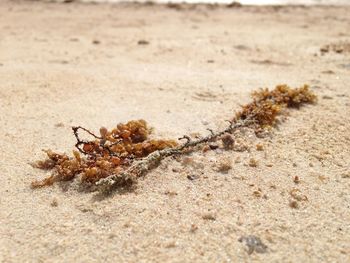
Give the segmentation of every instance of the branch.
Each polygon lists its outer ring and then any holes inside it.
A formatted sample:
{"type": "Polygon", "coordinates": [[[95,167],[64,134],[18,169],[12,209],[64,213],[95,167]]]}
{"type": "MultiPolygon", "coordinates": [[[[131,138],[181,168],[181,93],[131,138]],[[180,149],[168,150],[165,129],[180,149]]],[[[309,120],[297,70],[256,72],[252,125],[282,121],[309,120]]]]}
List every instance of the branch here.
{"type": "Polygon", "coordinates": [[[130,185],[136,182],[138,177],[141,177],[149,171],[158,166],[161,161],[167,157],[177,155],[182,153],[186,150],[191,148],[208,142],[216,139],[220,137],[226,133],[232,133],[236,130],[241,128],[250,126],[255,123],[253,116],[251,116],[243,120],[233,121],[229,122],[229,126],[222,130],[215,133],[211,130],[209,135],[205,137],[195,140],[191,140],[189,136],[186,135],[178,140],[186,139],[187,141],[183,144],[177,147],[173,148],[168,148],[161,150],[156,151],[152,153],[146,157],[136,161],[128,168],[124,171],[118,174],[114,174],[100,180],[96,182],[97,188],[101,193],[109,194],[111,191],[119,186],[125,186],[130,185]]]}

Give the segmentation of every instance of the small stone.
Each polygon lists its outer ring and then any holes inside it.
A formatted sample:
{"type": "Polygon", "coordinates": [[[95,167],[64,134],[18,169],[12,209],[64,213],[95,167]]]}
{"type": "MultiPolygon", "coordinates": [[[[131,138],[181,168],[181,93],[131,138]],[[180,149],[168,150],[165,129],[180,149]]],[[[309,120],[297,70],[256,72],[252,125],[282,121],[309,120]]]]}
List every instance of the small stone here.
{"type": "Polygon", "coordinates": [[[233,146],[233,150],[239,152],[243,152],[248,150],[249,148],[248,144],[244,141],[241,139],[237,139],[234,144],[233,146]]]}
{"type": "Polygon", "coordinates": [[[150,43],[148,41],[144,40],[140,40],[136,43],[139,45],[147,45],[150,43]]]}
{"type": "Polygon", "coordinates": [[[350,171],[346,172],[345,172],[341,174],[341,177],[344,178],[350,178],[350,171]]]}
{"type": "Polygon", "coordinates": [[[55,127],[59,128],[60,127],[64,127],[64,124],[61,122],[58,123],[57,124],[56,122],[55,127]]]}
{"type": "Polygon", "coordinates": [[[324,70],[326,71],[322,71],[321,73],[326,74],[335,74],[335,72],[331,70],[324,70]]]}
{"type": "Polygon", "coordinates": [[[57,207],[58,206],[58,202],[57,198],[53,198],[50,204],[52,207],[57,207]]]}
{"type": "Polygon", "coordinates": [[[256,150],[259,151],[263,151],[264,150],[264,146],[261,144],[257,144],[256,146],[256,150]]]}
{"type": "Polygon", "coordinates": [[[220,147],[216,144],[211,143],[210,145],[209,143],[209,148],[212,150],[214,150],[220,147]]]}
{"type": "Polygon", "coordinates": [[[165,246],[165,248],[172,248],[176,247],[176,242],[175,241],[172,241],[168,242],[165,246]]]}
{"type": "Polygon", "coordinates": [[[254,235],[249,235],[247,236],[243,236],[238,239],[239,242],[244,242],[248,248],[248,250],[247,252],[249,255],[253,253],[253,252],[260,253],[266,253],[268,247],[262,242],[260,238],[254,235]]]}
{"type": "Polygon", "coordinates": [[[258,165],[258,161],[256,159],[252,158],[248,161],[250,162],[247,164],[251,167],[257,167],[258,165]]]}
{"type": "Polygon", "coordinates": [[[221,159],[217,162],[216,169],[218,172],[224,173],[228,173],[229,170],[232,169],[232,160],[229,158],[223,158],[221,159]]]}
{"type": "Polygon", "coordinates": [[[172,196],[170,197],[176,196],[179,194],[177,192],[168,190],[168,191],[165,192],[165,195],[172,196]]]}
{"type": "Polygon", "coordinates": [[[177,168],[172,168],[172,170],[174,173],[178,173],[179,171],[179,169],[177,168]]]}
{"type": "Polygon", "coordinates": [[[215,221],[216,219],[216,218],[215,214],[209,212],[204,214],[203,213],[202,218],[205,220],[210,220],[215,221]]]}
{"type": "Polygon", "coordinates": [[[212,149],[207,145],[205,145],[204,147],[203,145],[202,152],[204,152],[204,153],[209,151],[210,150],[212,149]]]}
{"type": "Polygon", "coordinates": [[[234,48],[240,50],[249,50],[250,48],[248,46],[242,45],[235,45],[234,48]]]}
{"type": "Polygon", "coordinates": [[[293,200],[292,199],[289,203],[289,206],[294,209],[298,209],[299,207],[299,205],[297,201],[293,200]]]}
{"type": "Polygon", "coordinates": [[[189,157],[184,157],[182,160],[182,165],[186,166],[191,165],[193,165],[194,161],[193,158],[189,157]]]}
{"type": "Polygon", "coordinates": [[[195,224],[191,224],[190,231],[191,232],[193,233],[197,231],[198,230],[198,226],[195,224]]]}
{"type": "Polygon", "coordinates": [[[224,149],[228,150],[233,148],[234,142],[234,140],[230,134],[226,134],[221,138],[224,148],[224,149]]]}
{"type": "Polygon", "coordinates": [[[227,5],[228,8],[237,8],[242,7],[242,4],[238,1],[234,1],[228,4],[227,5]]]}
{"type": "Polygon", "coordinates": [[[295,189],[292,189],[289,193],[292,198],[298,201],[308,201],[308,199],[306,195],[303,195],[299,189],[293,188],[295,189]]]}
{"type": "Polygon", "coordinates": [[[293,179],[293,182],[297,184],[301,183],[300,182],[300,178],[297,176],[296,175],[293,179]]]}
{"type": "Polygon", "coordinates": [[[200,177],[197,175],[187,175],[187,179],[188,179],[192,181],[197,179],[200,177]]]}
{"type": "Polygon", "coordinates": [[[253,192],[253,195],[258,198],[262,197],[262,192],[259,190],[257,190],[253,192]]]}
{"type": "Polygon", "coordinates": [[[323,175],[319,175],[318,178],[321,182],[324,182],[328,180],[328,177],[327,177],[323,175]]]}

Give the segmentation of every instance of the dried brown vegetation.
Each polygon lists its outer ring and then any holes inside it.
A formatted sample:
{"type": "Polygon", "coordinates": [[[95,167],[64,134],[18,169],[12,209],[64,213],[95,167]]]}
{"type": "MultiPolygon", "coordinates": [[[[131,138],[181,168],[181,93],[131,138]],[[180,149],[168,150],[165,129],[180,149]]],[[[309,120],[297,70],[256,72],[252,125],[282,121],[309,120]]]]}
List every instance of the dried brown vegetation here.
{"type": "Polygon", "coordinates": [[[320,48],[321,53],[322,55],[328,53],[332,52],[340,54],[346,53],[350,53],[350,42],[340,42],[336,43],[328,44],[320,48]]]}
{"type": "Polygon", "coordinates": [[[72,180],[77,174],[81,175],[82,182],[93,183],[112,174],[119,173],[135,159],[144,157],[155,151],[176,146],[177,142],[170,140],[160,140],[148,139],[150,132],[149,128],[144,120],[138,120],[136,121],[131,121],[125,124],[118,124],[117,127],[109,131],[104,127],[100,127],[100,136],[96,135],[82,127],[72,127],[75,136],[77,140],[76,146],[77,150],[73,150],[73,157],[69,157],[68,155],[55,153],[50,150],[45,151],[48,158],[43,161],[38,161],[32,166],[45,170],[54,169],[53,175],[41,181],[36,181],[32,183],[32,187],[39,187],[52,184],[56,181],[63,181],[72,180]],[[94,138],[89,141],[81,140],[78,133],[81,129],[94,138]],[[86,156],[82,158],[81,154],[86,156]]]}
{"type": "Polygon", "coordinates": [[[252,93],[253,101],[250,103],[243,106],[241,111],[236,114],[236,119],[243,119],[252,118],[259,126],[264,127],[269,126],[273,126],[275,123],[277,115],[286,107],[293,107],[297,108],[306,103],[312,103],[316,101],[316,96],[309,91],[309,87],[305,85],[299,88],[293,89],[290,88],[286,85],[278,85],[275,89],[271,91],[267,89],[261,89],[252,93]]]}
{"type": "Polygon", "coordinates": [[[76,146],[77,150],[73,150],[73,156],[55,153],[50,150],[45,151],[48,157],[45,161],[38,161],[32,165],[36,168],[53,171],[52,175],[40,181],[33,182],[31,186],[35,188],[53,184],[57,181],[69,181],[79,175],[82,183],[95,184],[104,192],[108,192],[117,186],[129,185],[135,182],[137,178],[155,166],[163,159],[169,156],[182,154],[194,149],[198,146],[209,143],[218,139],[222,139],[225,148],[230,149],[235,140],[233,132],[244,127],[249,127],[258,132],[267,127],[273,127],[276,123],[276,117],[287,107],[298,107],[306,103],[314,103],[316,98],[307,85],[294,89],[284,85],[279,85],[273,90],[261,89],[252,93],[253,101],[243,106],[241,110],[233,118],[226,129],[216,132],[211,131],[210,135],[194,140],[188,136],[184,136],[178,140],[184,139],[185,143],[179,144],[173,140],[161,140],[149,139],[150,130],[144,120],[131,121],[125,124],[118,124],[116,128],[109,131],[105,127],[100,128],[100,134],[96,135],[90,131],[80,126],[72,128],[77,141],[76,146]],[[78,131],[83,131],[93,138],[89,141],[81,140],[78,131]],[[232,134],[228,140],[228,134],[232,134]]]}

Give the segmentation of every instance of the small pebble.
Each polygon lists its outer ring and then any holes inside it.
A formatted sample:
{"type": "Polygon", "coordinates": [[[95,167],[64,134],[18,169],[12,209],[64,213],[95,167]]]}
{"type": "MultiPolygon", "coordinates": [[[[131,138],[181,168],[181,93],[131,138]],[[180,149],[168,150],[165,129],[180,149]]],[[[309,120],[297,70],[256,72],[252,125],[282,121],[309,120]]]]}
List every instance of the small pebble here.
{"type": "Polygon", "coordinates": [[[233,137],[229,134],[225,134],[221,139],[224,147],[224,149],[228,150],[233,148],[234,142],[234,141],[233,137]]]}
{"type": "Polygon", "coordinates": [[[300,178],[297,176],[295,176],[293,180],[294,183],[299,184],[300,182],[300,178]]]}
{"type": "Polygon", "coordinates": [[[198,226],[195,224],[191,224],[190,232],[192,232],[192,233],[197,231],[198,230],[198,226]]]}
{"type": "Polygon", "coordinates": [[[144,40],[140,40],[136,43],[139,45],[147,45],[150,43],[148,41],[144,40]]]}
{"type": "Polygon", "coordinates": [[[187,175],[187,179],[192,180],[190,181],[198,179],[200,177],[197,175],[187,175]]]}
{"type": "Polygon", "coordinates": [[[243,236],[238,239],[239,242],[244,242],[248,248],[248,251],[247,251],[249,255],[253,253],[253,252],[262,253],[266,253],[268,247],[262,242],[260,238],[254,235],[249,235],[247,236],[243,236]]]}
{"type": "Polygon", "coordinates": [[[299,205],[297,201],[293,200],[292,199],[289,203],[289,206],[294,209],[298,209],[299,207],[299,205]]]}
{"type": "Polygon", "coordinates": [[[210,220],[215,221],[216,220],[216,216],[212,213],[208,213],[210,212],[203,214],[202,217],[204,220],[210,220]]]}
{"type": "Polygon", "coordinates": [[[259,151],[263,151],[264,150],[264,146],[261,144],[257,144],[256,146],[256,150],[259,151]]]}
{"type": "Polygon", "coordinates": [[[250,162],[248,163],[250,167],[257,167],[258,165],[258,161],[256,159],[252,158],[248,161],[250,162]]]}
{"type": "Polygon", "coordinates": [[[217,171],[223,173],[227,173],[231,168],[232,170],[232,160],[229,158],[224,158],[220,159],[217,163],[216,168],[217,171]]]}
{"type": "Polygon", "coordinates": [[[50,204],[52,207],[57,207],[58,205],[58,200],[55,198],[53,198],[50,204]]]}

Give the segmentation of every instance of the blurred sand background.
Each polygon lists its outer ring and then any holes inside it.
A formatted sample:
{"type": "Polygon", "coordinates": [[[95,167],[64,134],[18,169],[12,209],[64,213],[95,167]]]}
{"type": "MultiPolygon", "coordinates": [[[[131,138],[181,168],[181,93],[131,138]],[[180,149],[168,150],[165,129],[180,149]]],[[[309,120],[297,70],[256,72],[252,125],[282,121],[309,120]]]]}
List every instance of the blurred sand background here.
{"type": "Polygon", "coordinates": [[[53,2],[74,2],[97,3],[107,3],[130,2],[136,2],[143,3],[141,2],[166,3],[170,2],[173,3],[208,3],[229,4],[234,2],[246,5],[349,5],[350,3],[348,0],[242,0],[238,1],[226,0],[171,0],[173,1],[165,0],[156,0],[152,1],[144,0],[135,1],[131,0],[42,0],[40,1],[53,2]]]}
{"type": "Polygon", "coordinates": [[[350,146],[350,16],[350,7],[246,7],[116,4],[62,4],[33,1],[0,1],[0,132],[2,139],[0,150],[0,262],[350,262],[350,146]],[[70,152],[75,142],[70,126],[81,125],[97,132],[101,125],[110,128],[126,120],[144,118],[155,130],[155,136],[173,138],[194,132],[206,134],[207,128],[216,129],[224,126],[240,105],[248,102],[250,91],[262,87],[273,87],[281,82],[296,87],[308,82],[319,99],[317,104],[292,111],[270,137],[261,139],[247,133],[247,150],[242,152],[217,150],[195,154],[179,160],[169,160],[140,180],[135,192],[118,193],[104,200],[94,199],[95,193],[78,192],[74,185],[64,184],[37,190],[30,189],[30,181],[47,176],[44,172],[33,169],[28,163],[44,157],[41,148],[70,152]],[[237,239],[246,235],[257,235],[268,248],[266,253],[247,253],[247,247],[237,239]],[[232,161],[232,168],[226,173],[217,172],[217,168],[223,160],[232,161]],[[322,55],[320,49],[330,43],[343,47],[342,52],[331,49],[322,55]],[[258,167],[248,166],[251,157],[258,161],[258,167]],[[265,146],[263,151],[257,151],[254,146],[259,143],[265,146]],[[297,200],[298,209],[289,205],[297,200]]]}

